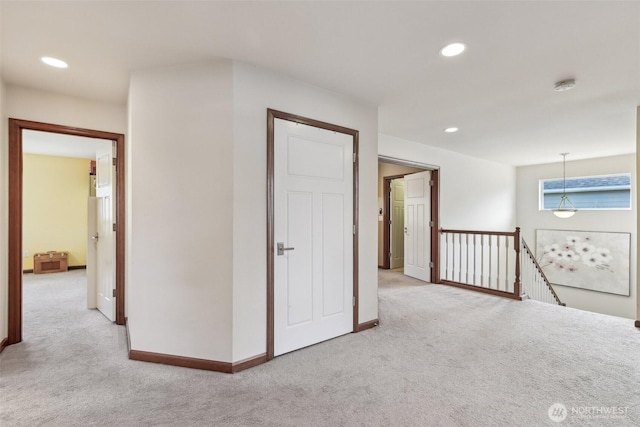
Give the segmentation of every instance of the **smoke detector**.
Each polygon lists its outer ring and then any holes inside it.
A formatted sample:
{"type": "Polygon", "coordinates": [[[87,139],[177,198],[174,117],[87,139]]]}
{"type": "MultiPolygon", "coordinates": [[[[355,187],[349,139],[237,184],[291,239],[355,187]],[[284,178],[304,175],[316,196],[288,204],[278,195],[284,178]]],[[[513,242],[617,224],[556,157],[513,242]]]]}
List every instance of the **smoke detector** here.
{"type": "Polygon", "coordinates": [[[567,79],[560,81],[556,82],[554,86],[554,90],[560,92],[569,90],[575,87],[576,83],[575,79],[567,79]]]}

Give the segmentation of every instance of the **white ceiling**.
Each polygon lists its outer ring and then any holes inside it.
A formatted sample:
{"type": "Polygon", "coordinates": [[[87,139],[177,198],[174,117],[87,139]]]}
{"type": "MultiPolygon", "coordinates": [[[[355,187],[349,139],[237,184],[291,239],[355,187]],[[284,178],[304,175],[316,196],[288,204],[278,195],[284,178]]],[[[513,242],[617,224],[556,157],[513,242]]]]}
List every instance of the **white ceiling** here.
{"type": "Polygon", "coordinates": [[[28,130],[24,130],[22,135],[23,139],[23,152],[25,153],[64,157],[81,158],[96,160],[96,150],[106,144],[112,144],[109,140],[90,138],[39,131],[28,130]]]}
{"type": "Polygon", "coordinates": [[[559,152],[569,152],[568,160],[636,152],[636,108],[640,103],[640,1],[376,1],[243,2],[201,1],[137,1],[33,2],[4,0],[0,3],[1,73],[7,83],[122,104],[126,102],[129,76],[132,70],[202,61],[223,57],[255,64],[362,100],[379,107],[379,132],[512,165],[522,165],[560,161],[559,152]],[[452,40],[467,43],[468,51],[458,58],[442,58],[437,51],[452,40]],[[52,69],[39,62],[40,56],[55,56],[70,62],[67,70],[52,69]],[[560,93],[552,91],[554,82],[571,77],[577,79],[576,89],[560,93]],[[456,134],[444,134],[443,129],[452,125],[461,128],[456,134]]]}

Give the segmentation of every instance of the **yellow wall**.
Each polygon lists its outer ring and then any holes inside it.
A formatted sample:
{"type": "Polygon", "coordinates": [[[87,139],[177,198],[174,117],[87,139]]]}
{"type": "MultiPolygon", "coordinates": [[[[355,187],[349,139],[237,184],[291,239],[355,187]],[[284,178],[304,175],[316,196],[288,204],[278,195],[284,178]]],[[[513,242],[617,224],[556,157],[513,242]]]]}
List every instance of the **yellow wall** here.
{"type": "Polygon", "coordinates": [[[28,251],[28,256],[23,259],[23,269],[33,269],[33,253],[55,250],[69,252],[68,266],[81,266],[86,265],[87,217],[87,203],[89,192],[89,160],[83,159],[37,155],[24,153],[23,158],[23,251],[28,251]]]}

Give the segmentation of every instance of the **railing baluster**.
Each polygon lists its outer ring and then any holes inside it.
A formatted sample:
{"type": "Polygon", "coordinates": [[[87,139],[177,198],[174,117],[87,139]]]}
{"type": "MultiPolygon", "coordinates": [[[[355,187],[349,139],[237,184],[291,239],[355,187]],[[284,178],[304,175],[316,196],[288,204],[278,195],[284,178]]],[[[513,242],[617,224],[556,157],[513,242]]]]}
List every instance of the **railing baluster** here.
{"type": "Polygon", "coordinates": [[[451,238],[451,251],[452,273],[452,281],[455,281],[457,268],[456,266],[457,264],[456,255],[455,257],[456,249],[456,235],[452,233],[451,238]]]}
{"type": "Polygon", "coordinates": [[[501,236],[496,236],[496,255],[497,263],[496,270],[497,274],[496,281],[496,287],[499,291],[500,289],[500,271],[501,273],[500,266],[500,244],[501,236]]]}
{"type": "Polygon", "coordinates": [[[455,234],[456,233],[452,234],[452,281],[455,281],[456,261],[455,252],[455,234]]]}
{"type": "Polygon", "coordinates": [[[491,242],[493,239],[493,238],[490,234],[489,237],[489,277],[488,284],[490,289],[491,287],[491,272],[493,264],[491,261],[492,255],[493,255],[492,252],[491,242]]]}
{"type": "MultiPolygon", "coordinates": [[[[531,287],[534,288],[538,288],[533,284],[537,282],[538,278],[533,268],[532,268],[530,263],[529,262],[530,274],[530,279],[531,279],[530,283],[532,284],[531,287]]],[[[530,289],[530,298],[534,299],[533,298],[533,294],[534,290],[532,289],[530,289]]]]}
{"type": "Polygon", "coordinates": [[[448,271],[449,267],[448,258],[449,247],[448,242],[448,233],[443,233],[441,230],[441,234],[442,234],[444,238],[445,254],[444,258],[445,262],[445,266],[444,271],[445,280],[449,280],[448,271]]]}
{"type": "Polygon", "coordinates": [[[465,273],[465,283],[469,283],[469,234],[466,234],[466,254],[465,273]]]}
{"type": "Polygon", "coordinates": [[[443,255],[441,258],[441,262],[445,263],[442,266],[441,271],[441,275],[444,280],[448,280],[447,272],[448,266],[448,256],[447,258],[448,249],[447,234],[441,231],[440,234],[440,242],[441,248],[444,247],[443,255]]]}
{"type": "Polygon", "coordinates": [[[456,236],[452,234],[451,236],[450,234],[451,241],[450,246],[451,244],[450,252],[451,250],[451,280],[455,279],[454,275],[455,267],[455,260],[454,256],[455,244],[454,237],[456,236]]]}
{"type": "Polygon", "coordinates": [[[449,257],[449,253],[450,249],[449,246],[449,234],[445,233],[446,250],[445,259],[446,268],[445,273],[446,280],[450,280],[449,274],[450,268],[449,257]]]}
{"type": "Polygon", "coordinates": [[[455,282],[455,268],[456,264],[455,255],[455,234],[451,234],[451,280],[455,282]]]}
{"type": "Polygon", "coordinates": [[[480,286],[483,287],[484,277],[484,240],[485,234],[481,235],[481,262],[480,281],[480,286]]]}
{"type": "Polygon", "coordinates": [[[476,271],[477,273],[476,265],[477,253],[476,255],[477,249],[477,235],[473,234],[473,249],[474,247],[473,254],[473,280],[474,284],[476,280],[476,271]]]}
{"type": "MultiPolygon", "coordinates": [[[[529,271],[530,283],[534,282],[533,281],[533,276],[534,278],[533,272],[533,268],[532,270],[530,262],[526,262],[526,266],[527,264],[529,267],[529,271]]],[[[526,261],[530,261],[529,259],[526,261]]]]}
{"type": "MultiPolygon", "coordinates": [[[[528,268],[529,264],[529,263],[524,261],[520,264],[523,266],[522,279],[522,291],[528,294],[529,292],[527,288],[527,283],[530,283],[531,276],[530,273],[530,269],[528,268]]],[[[525,254],[524,251],[521,255],[521,259],[525,257],[525,254]]]]}
{"type": "Polygon", "coordinates": [[[458,274],[458,282],[462,282],[462,233],[458,233],[458,259],[459,263],[458,274]]]}
{"type": "Polygon", "coordinates": [[[505,283],[505,290],[508,290],[509,286],[509,238],[505,236],[505,260],[506,272],[504,281],[505,283]]]}
{"type": "Polygon", "coordinates": [[[451,280],[454,281],[455,279],[455,234],[452,234],[451,237],[451,280]]]}

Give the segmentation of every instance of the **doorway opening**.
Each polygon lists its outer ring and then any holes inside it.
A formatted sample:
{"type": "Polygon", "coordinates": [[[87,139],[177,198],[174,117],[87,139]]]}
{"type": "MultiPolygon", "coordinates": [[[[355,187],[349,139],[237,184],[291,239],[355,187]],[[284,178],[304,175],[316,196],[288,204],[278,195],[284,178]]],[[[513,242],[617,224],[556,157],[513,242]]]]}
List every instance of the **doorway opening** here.
{"type": "Polygon", "coordinates": [[[378,227],[378,264],[380,269],[406,274],[426,282],[436,283],[439,279],[439,248],[438,241],[439,219],[439,168],[436,166],[383,156],[379,156],[378,171],[379,210],[378,227]],[[411,200],[416,196],[423,197],[416,199],[411,200]],[[414,200],[419,200],[417,205],[414,200]]]}
{"type": "Polygon", "coordinates": [[[52,327],[68,330],[74,326],[68,319],[81,307],[96,308],[110,320],[115,320],[113,314],[113,304],[97,304],[96,279],[97,265],[95,256],[98,250],[111,261],[109,274],[103,273],[101,283],[108,286],[111,294],[114,286],[113,275],[115,252],[114,248],[98,247],[97,234],[89,231],[96,222],[95,196],[96,188],[95,162],[98,153],[112,147],[112,140],[88,138],[63,134],[30,130],[24,130],[22,135],[23,157],[22,227],[23,231],[23,339],[30,340],[37,336],[46,337],[52,327]]]}
{"type": "Polygon", "coordinates": [[[113,199],[115,204],[114,212],[115,220],[113,228],[115,232],[115,288],[114,292],[115,300],[115,324],[125,325],[124,250],[125,213],[124,196],[124,135],[115,133],[15,119],[9,119],[9,235],[8,270],[8,330],[7,345],[14,344],[22,341],[22,299],[23,248],[23,132],[28,131],[35,131],[114,141],[117,155],[114,159],[116,170],[116,186],[113,199]]]}

